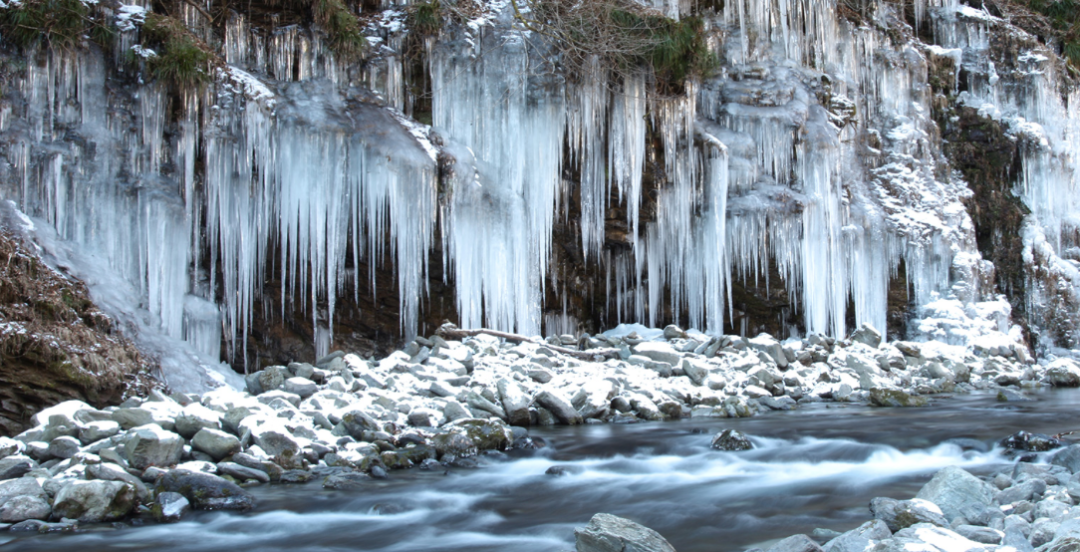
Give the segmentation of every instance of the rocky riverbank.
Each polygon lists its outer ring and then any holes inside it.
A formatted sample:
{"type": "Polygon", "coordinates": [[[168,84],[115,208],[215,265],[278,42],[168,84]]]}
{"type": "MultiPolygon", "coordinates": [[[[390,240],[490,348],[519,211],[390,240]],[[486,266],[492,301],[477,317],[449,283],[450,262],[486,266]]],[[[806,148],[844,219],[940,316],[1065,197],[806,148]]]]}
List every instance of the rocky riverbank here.
{"type": "MultiPolygon", "coordinates": [[[[1049,463],[1017,462],[1008,469],[980,477],[954,466],[942,469],[909,501],[878,496],[869,503],[869,512],[874,518],[843,534],[824,528],[815,530],[812,535],[795,535],[776,542],[766,550],[755,548],[746,552],[1072,552],[1080,548],[1080,445],[1071,445],[1039,457],[1027,455],[1061,447],[1063,443],[1054,438],[1021,432],[1002,441],[1001,446],[1027,460],[1049,460],[1049,463]]],[[[632,521],[607,514],[597,514],[587,527],[576,530],[577,552],[614,552],[633,549],[660,552],[675,552],[674,548],[659,534],[632,521]]]]}
{"type": "MultiPolygon", "coordinates": [[[[1080,365],[1064,359],[1043,365],[1033,362],[1019,346],[959,348],[936,343],[884,342],[873,328],[863,327],[845,341],[816,336],[781,342],[767,335],[709,337],[670,326],[663,330],[623,327],[604,335],[533,340],[519,336],[461,331],[449,326],[378,361],[337,352],[315,362],[272,366],[246,377],[246,392],[222,388],[201,395],[157,392],[101,410],[76,400],[65,402],[35,414],[32,428],[0,444],[0,521],[11,530],[71,530],[82,524],[130,519],[168,521],[180,519],[188,508],[245,510],[255,505],[245,486],[318,480],[327,489],[361,489],[372,478],[388,477],[393,469],[475,468],[479,456],[513,448],[542,447],[543,441],[529,436],[529,426],[592,423],[628,423],[689,417],[746,417],[767,409],[786,410],[817,401],[861,402],[879,406],[918,406],[932,394],[996,388],[1000,400],[1023,400],[1023,387],[1080,384],[1080,365]]],[[[737,434],[716,445],[738,448],[737,434]]]]}

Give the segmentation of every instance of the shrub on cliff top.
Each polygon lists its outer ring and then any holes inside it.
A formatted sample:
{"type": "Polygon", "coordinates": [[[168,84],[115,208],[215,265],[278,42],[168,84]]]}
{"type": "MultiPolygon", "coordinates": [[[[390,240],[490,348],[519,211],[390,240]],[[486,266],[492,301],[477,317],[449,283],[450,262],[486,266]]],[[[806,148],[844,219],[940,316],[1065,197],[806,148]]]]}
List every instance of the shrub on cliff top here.
{"type": "Polygon", "coordinates": [[[79,0],[13,0],[0,10],[0,38],[24,49],[33,47],[41,43],[49,47],[59,49],[72,49],[82,45],[86,35],[105,48],[110,44],[114,31],[106,21],[102,13],[79,0]]]}

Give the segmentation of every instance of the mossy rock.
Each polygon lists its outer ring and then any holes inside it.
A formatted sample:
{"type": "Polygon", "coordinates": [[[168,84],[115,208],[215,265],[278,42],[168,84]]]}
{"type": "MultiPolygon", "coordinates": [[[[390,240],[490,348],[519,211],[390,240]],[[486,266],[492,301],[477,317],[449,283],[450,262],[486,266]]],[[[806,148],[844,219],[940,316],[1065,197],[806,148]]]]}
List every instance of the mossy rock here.
{"type": "Polygon", "coordinates": [[[476,443],[463,431],[459,430],[449,430],[432,436],[431,441],[434,448],[440,458],[449,455],[457,457],[464,457],[476,455],[478,451],[476,443]]]}
{"type": "Polygon", "coordinates": [[[193,508],[207,510],[247,510],[255,506],[254,497],[237,485],[223,478],[210,474],[180,469],[176,469],[168,472],[159,479],[155,488],[155,493],[168,492],[176,492],[188,499],[193,508]]]}
{"type": "Polygon", "coordinates": [[[870,389],[869,402],[871,406],[882,407],[916,407],[927,406],[929,403],[926,397],[910,394],[901,390],[877,388],[870,389]]]}
{"type": "Polygon", "coordinates": [[[453,422],[450,427],[463,429],[465,434],[475,445],[480,450],[509,450],[513,441],[513,432],[502,420],[494,419],[464,419],[453,422]]]}

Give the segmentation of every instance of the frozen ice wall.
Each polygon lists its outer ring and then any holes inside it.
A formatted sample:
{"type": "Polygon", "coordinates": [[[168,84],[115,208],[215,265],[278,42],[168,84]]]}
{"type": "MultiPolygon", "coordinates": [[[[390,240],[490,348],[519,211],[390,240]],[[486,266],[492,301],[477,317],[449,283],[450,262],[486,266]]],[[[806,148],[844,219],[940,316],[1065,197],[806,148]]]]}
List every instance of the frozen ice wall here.
{"type": "MultiPolygon", "coordinates": [[[[0,129],[7,137],[0,195],[45,223],[39,238],[50,255],[88,283],[96,301],[125,325],[140,346],[160,362],[173,389],[190,390],[236,381],[230,368],[220,366],[223,331],[230,349],[243,347],[267,271],[279,273],[285,293],[301,298],[316,327],[332,329],[334,305],[343,291],[358,292],[345,277],[347,258],[395,266],[403,330],[415,328],[427,278],[426,266],[435,224],[436,154],[423,129],[353,82],[367,77],[338,69],[331,55],[322,55],[317,34],[290,26],[263,40],[236,16],[226,32],[225,57],[251,71],[233,65],[218,69],[205,89],[172,95],[166,86],[153,83],[116,88],[107,83],[114,69],[100,51],[44,52],[29,62],[0,114],[0,129]]],[[[120,33],[118,47],[131,46],[137,24],[120,33]]]]}
{"type": "Polygon", "coordinates": [[[958,82],[960,103],[978,110],[979,115],[1000,121],[1018,146],[1020,171],[1014,192],[1031,212],[1022,223],[1023,259],[1027,278],[1026,293],[1027,310],[1033,331],[1043,347],[1058,345],[1075,348],[1080,342],[1080,252],[1077,248],[1080,228],[1080,95],[1062,60],[1031,36],[984,11],[953,4],[937,11],[934,30],[937,40],[957,58],[963,81],[958,82]]]}
{"type": "MultiPolygon", "coordinates": [[[[366,22],[371,50],[366,65],[340,63],[328,49],[323,34],[296,24],[266,32],[240,14],[230,13],[220,38],[201,30],[225,61],[204,91],[175,94],[152,82],[117,91],[105,85],[113,61],[100,53],[47,54],[18,80],[18,96],[2,103],[0,130],[16,138],[5,145],[1,192],[129,284],[141,333],[165,336],[211,358],[243,354],[257,301],[281,306],[297,299],[317,332],[320,351],[330,346],[336,305],[374,290],[375,268],[393,267],[403,334],[417,330],[428,298],[428,254],[441,244],[444,279],[453,284],[459,324],[530,333],[575,331],[583,321],[567,310],[567,284],[553,276],[553,229],[558,222],[576,229],[583,255],[607,296],[602,323],[673,321],[717,333],[731,328],[734,282],[784,286],[805,330],[843,336],[850,320],[886,328],[890,286],[904,285],[913,305],[933,305],[936,313],[992,301],[992,266],[980,258],[963,200],[972,192],[944,159],[927,76],[931,56],[956,58],[961,101],[1005,122],[1023,146],[1023,173],[1017,191],[1032,211],[1025,236],[1033,278],[1032,309],[1057,301],[1059,311],[1077,302],[1077,93],[1062,97],[1056,57],[1034,48],[1006,70],[994,66],[988,35],[1002,21],[946,0],[918,0],[907,8],[936,38],[932,47],[911,38],[897,3],[880,2],[860,26],[838,15],[836,0],[734,0],[703,16],[720,66],[716,75],[673,95],[659,95],[648,71],[615,73],[594,59],[585,78],[567,79],[550,60],[554,53],[543,37],[515,26],[508,2],[484,2],[472,21],[450,26],[422,45],[430,92],[418,93],[403,53],[409,31],[404,3],[388,2],[366,22]],[[612,206],[625,213],[626,244],[608,244],[612,206]],[[431,128],[406,117],[430,93],[431,128]],[[282,282],[281,296],[267,299],[262,287],[269,274],[282,282]]],[[[684,17],[695,8],[682,0],[654,0],[648,4],[671,17],[684,17]]],[[[130,14],[117,48],[130,50],[140,30],[130,14]]],[[[960,343],[970,336],[937,328],[926,333],[960,343]]],[[[180,15],[193,25],[200,16],[188,5],[180,15]]]]}

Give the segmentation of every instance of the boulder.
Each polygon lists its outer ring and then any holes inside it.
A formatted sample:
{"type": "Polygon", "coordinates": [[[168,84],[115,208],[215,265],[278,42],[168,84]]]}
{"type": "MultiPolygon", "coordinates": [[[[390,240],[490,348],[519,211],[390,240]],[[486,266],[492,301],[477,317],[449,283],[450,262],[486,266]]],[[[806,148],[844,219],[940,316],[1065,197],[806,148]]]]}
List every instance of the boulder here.
{"type": "Polygon", "coordinates": [[[863,323],[860,327],[851,334],[850,339],[853,342],[862,343],[874,349],[877,349],[881,343],[882,339],[881,333],[868,323],[863,323]]]}
{"type": "Polygon", "coordinates": [[[185,407],[181,413],[176,417],[174,430],[186,439],[190,439],[203,428],[218,429],[222,429],[221,420],[221,414],[210,409],[198,403],[194,403],[185,407]]]}
{"type": "Polygon", "coordinates": [[[869,395],[869,403],[871,406],[884,407],[911,407],[926,406],[928,402],[927,398],[922,396],[913,395],[901,390],[875,387],[870,390],[869,395]]]}
{"type": "Polygon", "coordinates": [[[752,349],[765,353],[769,357],[776,363],[779,368],[784,369],[788,366],[789,362],[781,344],[769,334],[761,334],[754,338],[747,340],[747,342],[752,349]]]}
{"type": "Polygon", "coordinates": [[[52,508],[47,500],[40,496],[34,496],[24,495],[10,498],[0,505],[0,522],[5,523],[17,523],[32,519],[41,520],[47,520],[52,512],[52,508]]]}
{"type": "Polygon", "coordinates": [[[93,481],[72,481],[60,489],[56,496],[52,509],[54,517],[74,519],[84,523],[97,523],[122,519],[132,511],[138,502],[135,488],[131,485],[117,481],[91,480],[93,481]]]}
{"type": "Polygon", "coordinates": [[[371,483],[371,477],[367,474],[355,472],[346,472],[344,473],[332,474],[324,479],[322,485],[324,489],[335,490],[356,491],[360,491],[368,489],[371,483]]]}
{"type": "Polygon", "coordinates": [[[264,423],[255,427],[251,431],[251,435],[255,443],[268,455],[273,458],[282,466],[292,468],[299,458],[302,449],[299,442],[288,430],[284,424],[275,420],[264,423]]]}
{"type": "Polygon", "coordinates": [[[36,461],[27,456],[20,454],[16,454],[0,459],[0,480],[5,480],[19,478],[39,466],[36,461]]]}
{"type": "Polygon", "coordinates": [[[479,450],[508,450],[513,442],[513,432],[505,423],[497,419],[463,419],[448,424],[448,428],[462,430],[465,434],[479,450]]]}
{"type": "Polygon", "coordinates": [[[191,440],[191,444],[194,449],[208,454],[214,461],[218,461],[232,454],[240,451],[241,447],[240,441],[236,436],[219,430],[207,428],[201,428],[194,436],[191,440]]]}
{"type": "Polygon", "coordinates": [[[1045,379],[1048,383],[1055,387],[1076,387],[1080,386],[1080,365],[1071,359],[1061,358],[1052,362],[1047,366],[1045,379]]]}
{"type": "Polygon", "coordinates": [[[279,366],[270,366],[257,373],[258,388],[264,393],[278,389],[284,385],[286,378],[291,376],[285,367],[279,366]]]}
{"type": "Polygon", "coordinates": [[[181,469],[175,469],[168,472],[156,482],[156,493],[171,492],[182,494],[195,509],[214,510],[223,509],[234,510],[246,510],[252,508],[256,502],[252,496],[237,485],[227,480],[212,474],[181,469]]]}
{"type": "Polygon", "coordinates": [[[1052,541],[1036,549],[1036,552],[1080,552],[1080,537],[1074,536],[1063,536],[1052,541]]]}
{"type": "Polygon", "coordinates": [[[543,390],[535,396],[535,400],[538,404],[551,411],[560,422],[567,425],[577,425],[583,423],[583,418],[572,405],[569,401],[555,394],[548,390],[543,390]]]}
{"type": "Polygon", "coordinates": [[[659,533],[632,521],[605,513],[598,513],[592,517],[587,527],[575,529],[576,552],[675,552],[675,550],[659,533]]]}
{"type": "Polygon", "coordinates": [[[74,437],[68,436],[63,436],[53,439],[50,443],[47,450],[47,455],[54,458],[67,459],[72,457],[79,452],[81,444],[79,440],[74,437]]]}
{"type": "Polygon", "coordinates": [[[738,431],[733,429],[726,429],[714,436],[711,445],[712,449],[727,451],[742,451],[754,449],[753,443],[745,435],[738,431]]]}
{"type": "Polygon", "coordinates": [[[654,361],[666,363],[673,366],[678,366],[683,356],[667,343],[661,342],[643,342],[633,347],[633,354],[642,356],[654,361]]]}
{"type": "Polygon", "coordinates": [[[891,538],[881,542],[866,552],[987,552],[992,548],[970,540],[949,529],[926,524],[918,524],[898,532],[891,538]]]}
{"type": "Polygon", "coordinates": [[[244,466],[234,462],[221,462],[217,464],[218,473],[232,477],[240,481],[251,480],[255,480],[261,483],[266,483],[270,482],[270,478],[267,472],[254,468],[244,466]]]}
{"type": "Polygon", "coordinates": [[[526,426],[530,425],[530,421],[529,406],[531,401],[528,396],[517,383],[505,378],[501,378],[496,384],[500,399],[507,416],[507,421],[513,426],[526,426]]]}
{"type": "Polygon", "coordinates": [[[1060,447],[1064,444],[1059,440],[1048,435],[1037,433],[1032,433],[1025,431],[1020,431],[1002,440],[1000,444],[1003,448],[1022,451],[1041,452],[1052,450],[1060,447]]]}
{"type": "Polygon", "coordinates": [[[947,520],[951,520],[962,515],[967,508],[982,506],[988,506],[992,502],[995,492],[993,486],[981,480],[962,469],[954,466],[950,466],[938,471],[932,479],[917,493],[916,498],[931,501],[939,507],[947,520]]]}
{"type": "Polygon", "coordinates": [[[341,425],[343,430],[350,436],[358,440],[362,440],[364,432],[369,432],[382,431],[382,423],[367,413],[359,409],[355,409],[347,412],[341,416],[341,425]]]}
{"type": "Polygon", "coordinates": [[[113,436],[117,434],[121,431],[121,427],[117,422],[109,420],[104,420],[86,423],[79,431],[78,438],[82,444],[87,445],[113,436]]]}
{"type": "Polygon", "coordinates": [[[870,509],[875,518],[884,522],[890,531],[897,531],[919,523],[927,523],[937,526],[948,527],[949,523],[937,505],[924,499],[916,499],[901,501],[889,498],[879,497],[871,500],[870,509]]]}
{"type": "MultiPolygon", "coordinates": [[[[160,403],[146,403],[143,407],[129,408],[121,408],[113,411],[111,415],[112,421],[116,422],[125,430],[149,424],[156,424],[167,430],[173,430],[175,416],[179,412],[173,412],[172,408],[162,407],[160,403]]],[[[171,405],[177,409],[179,405],[171,405]]]]}
{"type": "Polygon", "coordinates": [[[145,485],[140,479],[129,473],[118,465],[106,462],[87,465],[85,471],[85,475],[87,479],[94,479],[123,482],[131,485],[135,488],[140,501],[145,502],[149,497],[149,492],[145,485]]]}
{"type": "Polygon", "coordinates": [[[130,430],[124,447],[126,458],[132,468],[143,470],[151,466],[163,467],[177,464],[180,460],[183,451],[184,441],[178,434],[166,430],[155,424],[147,424],[130,430]]]}
{"type": "Polygon", "coordinates": [[[23,453],[25,450],[25,445],[23,442],[7,437],[0,437],[0,460],[9,456],[23,453]]]}
{"type": "Polygon", "coordinates": [[[12,498],[20,496],[33,496],[48,500],[48,495],[36,478],[18,478],[0,482],[0,505],[12,498]]]}
{"type": "Polygon", "coordinates": [[[1051,464],[1064,467],[1074,474],[1080,471],[1080,445],[1073,444],[1055,453],[1051,459],[1051,464]]]}
{"type": "Polygon", "coordinates": [[[709,373],[707,365],[699,361],[688,359],[682,359],[681,366],[683,373],[696,385],[703,385],[709,373]]]}
{"type": "Polygon", "coordinates": [[[283,387],[284,391],[298,395],[301,399],[305,399],[315,394],[318,390],[318,385],[308,379],[300,377],[292,377],[286,380],[283,387]]]}
{"type": "Polygon", "coordinates": [[[468,437],[464,431],[457,429],[436,434],[431,437],[432,446],[436,451],[440,458],[447,455],[458,457],[463,457],[472,456],[478,453],[477,445],[468,437]]]}
{"type": "Polygon", "coordinates": [[[999,505],[1007,505],[1022,501],[1031,500],[1035,494],[1042,495],[1046,490],[1047,486],[1045,480],[1034,478],[1014,485],[997,493],[994,499],[999,505]]]}
{"type": "Polygon", "coordinates": [[[887,524],[882,519],[875,519],[865,523],[857,528],[842,534],[829,541],[823,548],[825,552],[862,552],[878,541],[891,537],[892,533],[887,524]]]}
{"type": "Polygon", "coordinates": [[[822,552],[822,548],[807,535],[799,534],[781,540],[766,550],[766,552],[822,552]]]}
{"type": "Polygon", "coordinates": [[[190,508],[190,503],[186,497],[179,493],[173,492],[162,492],[157,495],[155,502],[151,505],[151,513],[158,522],[163,523],[170,523],[179,521],[182,517],[190,508]]]}
{"type": "Polygon", "coordinates": [[[979,543],[997,545],[1001,543],[1005,533],[994,528],[963,524],[955,527],[956,533],[968,539],[979,543]]]}

